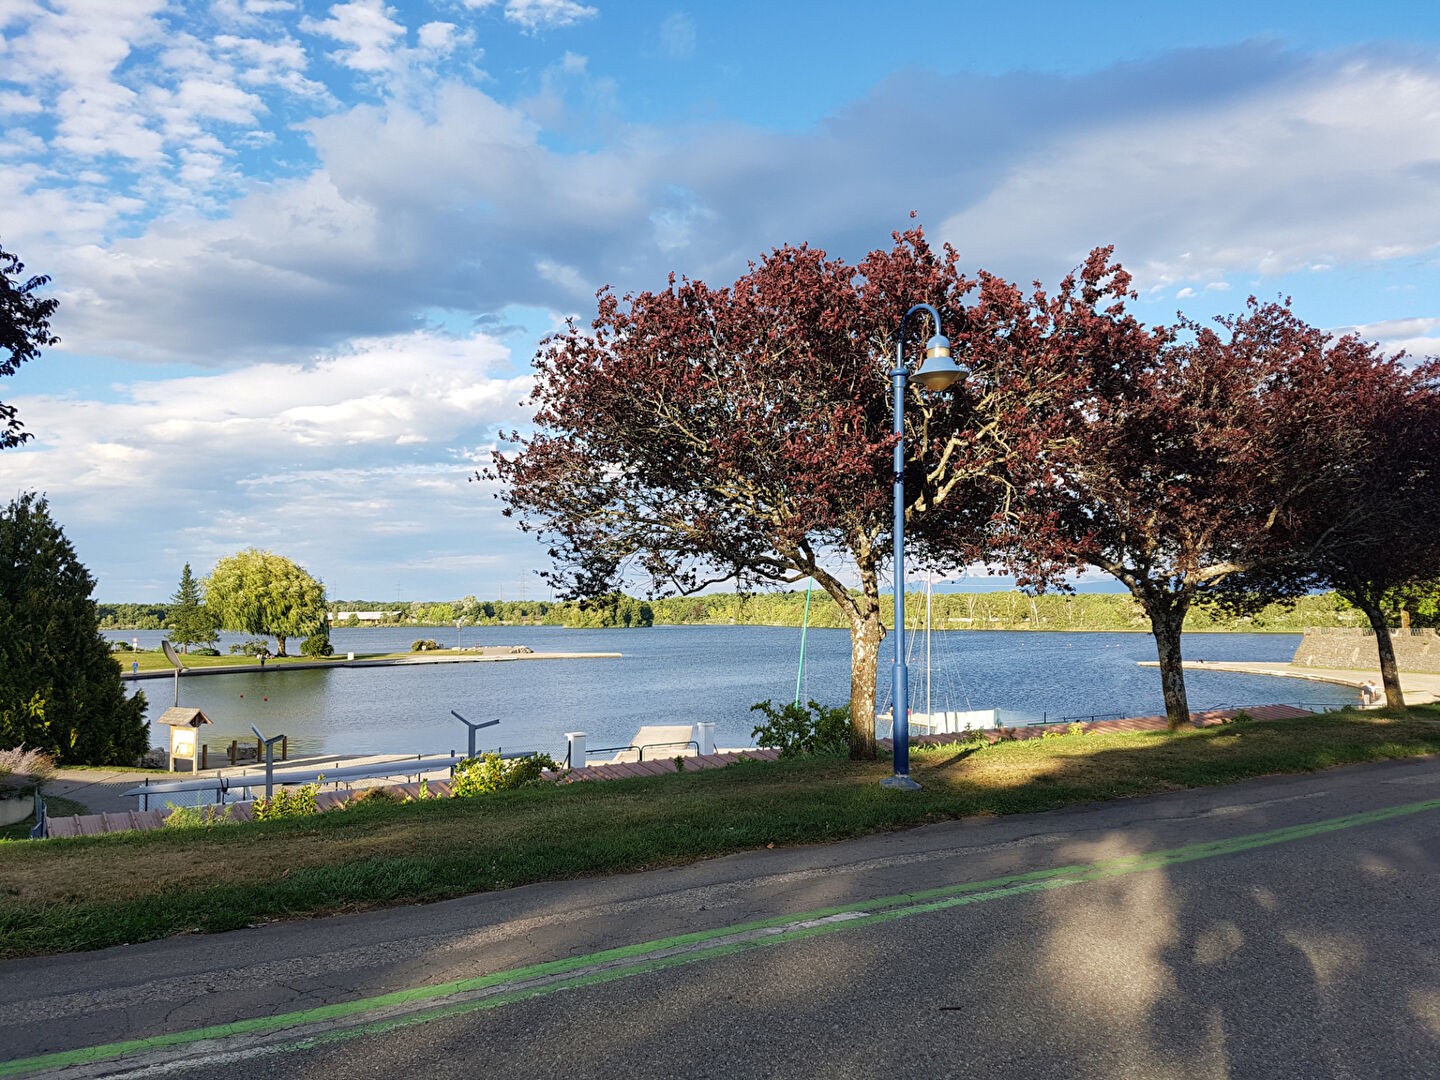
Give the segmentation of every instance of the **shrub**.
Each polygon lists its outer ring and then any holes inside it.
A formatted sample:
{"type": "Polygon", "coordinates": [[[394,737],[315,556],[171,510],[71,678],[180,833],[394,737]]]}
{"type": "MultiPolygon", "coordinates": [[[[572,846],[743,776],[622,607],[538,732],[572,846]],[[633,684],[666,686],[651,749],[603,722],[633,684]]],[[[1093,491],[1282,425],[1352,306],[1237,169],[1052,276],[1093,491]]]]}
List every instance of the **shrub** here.
{"type": "Polygon", "coordinates": [[[536,754],[529,757],[507,759],[494,752],[467,759],[457,765],[451,780],[451,792],[454,797],[466,797],[540,785],[546,783],[541,774],[544,770],[557,771],[558,765],[548,754],[536,754]]]}
{"type": "Polygon", "coordinates": [[[189,649],[189,655],[202,656],[210,656],[217,657],[221,655],[220,651],[217,648],[206,646],[200,647],[189,649]]]}
{"type": "Polygon", "coordinates": [[[0,750],[0,786],[22,784],[26,786],[42,784],[54,775],[55,763],[52,756],[41,751],[20,746],[12,749],[0,750]]]}
{"type": "Polygon", "coordinates": [[[372,787],[358,792],[346,803],[347,807],[363,803],[372,805],[387,804],[398,804],[403,800],[388,787],[372,787]]]}
{"type": "Polygon", "coordinates": [[[265,821],[286,818],[309,816],[317,813],[316,797],[318,786],[318,781],[292,789],[282,787],[269,798],[255,801],[253,815],[256,821],[265,821]]]}
{"type": "Polygon", "coordinates": [[[419,639],[412,643],[411,650],[416,652],[436,650],[441,647],[434,639],[419,639]]]}
{"type": "Polygon", "coordinates": [[[327,634],[318,633],[311,635],[303,640],[300,650],[303,656],[312,657],[327,657],[333,655],[334,649],[327,634]]]}
{"type": "Polygon", "coordinates": [[[230,654],[247,654],[252,656],[269,652],[269,643],[267,639],[252,639],[245,642],[230,645],[228,650],[230,654]]]}
{"type": "Polygon", "coordinates": [[[823,707],[811,699],[804,707],[792,702],[777,709],[770,700],[752,705],[751,710],[762,712],[767,719],[753,729],[752,734],[759,745],[777,748],[782,758],[805,755],[840,755],[848,752],[849,726],[849,706],[823,707]]]}
{"type": "Polygon", "coordinates": [[[222,806],[212,804],[184,807],[167,802],[166,806],[169,812],[164,819],[164,826],[175,828],[196,828],[235,824],[236,822],[232,815],[232,807],[228,805],[222,806]]]}

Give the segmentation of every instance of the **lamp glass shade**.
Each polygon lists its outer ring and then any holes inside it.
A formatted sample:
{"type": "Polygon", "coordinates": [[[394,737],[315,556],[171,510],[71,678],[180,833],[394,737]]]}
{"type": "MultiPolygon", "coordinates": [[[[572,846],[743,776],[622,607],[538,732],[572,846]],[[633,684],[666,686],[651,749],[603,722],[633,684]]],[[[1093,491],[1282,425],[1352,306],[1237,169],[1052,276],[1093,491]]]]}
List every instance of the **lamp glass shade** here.
{"type": "Polygon", "coordinates": [[[962,370],[954,361],[951,355],[949,339],[937,334],[927,342],[924,360],[913,376],[929,392],[940,392],[949,388],[962,375],[962,370]]]}

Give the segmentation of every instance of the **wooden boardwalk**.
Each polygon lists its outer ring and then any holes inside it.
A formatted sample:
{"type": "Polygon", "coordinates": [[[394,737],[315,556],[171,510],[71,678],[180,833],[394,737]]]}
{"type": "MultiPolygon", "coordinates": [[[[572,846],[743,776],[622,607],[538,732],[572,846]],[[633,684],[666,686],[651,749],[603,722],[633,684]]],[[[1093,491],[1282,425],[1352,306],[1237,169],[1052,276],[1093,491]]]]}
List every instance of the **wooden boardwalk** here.
{"type": "MultiPolygon", "coordinates": [[[[596,764],[553,776],[557,783],[580,783],[653,776],[725,767],[739,760],[776,760],[780,754],[775,749],[751,749],[700,756],[686,755],[680,770],[674,757],[658,757],[643,761],[596,764]]],[[[167,810],[149,810],[49,818],[50,837],[92,836],[109,833],[162,828],[167,810]]],[[[1241,710],[1256,720],[1290,719],[1314,715],[1307,710],[1283,704],[1191,713],[1191,723],[1198,728],[1225,723],[1241,710]]],[[[1164,730],[1169,724],[1164,716],[1143,717],[1087,722],[1080,725],[1086,732],[1130,732],[1164,730]]],[[[1070,725],[1052,724],[980,731],[991,741],[1039,738],[1047,732],[1067,731],[1070,725]]],[[[322,791],[316,796],[317,807],[322,811],[338,808],[355,796],[355,792],[322,791]]],[[[418,782],[386,786],[397,799],[419,799],[422,791],[418,782]]],[[[424,785],[426,797],[447,798],[452,794],[447,780],[427,780],[424,785]]],[[[957,736],[943,733],[913,738],[912,746],[953,744],[957,736]]],[[[230,816],[239,822],[253,819],[254,802],[228,804],[230,816]]],[[[893,743],[887,738],[876,744],[887,751],[893,749],[893,743]]]]}

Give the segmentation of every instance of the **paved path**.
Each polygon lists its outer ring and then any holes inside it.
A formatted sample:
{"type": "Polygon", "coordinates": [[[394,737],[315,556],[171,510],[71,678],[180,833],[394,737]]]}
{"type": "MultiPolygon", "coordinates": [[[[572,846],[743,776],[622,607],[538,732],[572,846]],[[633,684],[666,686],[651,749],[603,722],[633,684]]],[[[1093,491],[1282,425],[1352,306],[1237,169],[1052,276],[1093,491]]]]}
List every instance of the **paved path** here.
{"type": "Polygon", "coordinates": [[[1431,757],[1081,806],[1044,814],[958,820],[830,844],[751,851],[694,865],[509,889],[438,903],[150,942],[82,954],[0,962],[0,1076],[7,1060],[49,1053],[50,1075],[225,1080],[338,1076],[600,1080],[952,1077],[994,1080],[1434,1080],[1440,1073],[1440,841],[1440,758],[1431,757]]]}
{"type": "MultiPolygon", "coordinates": [[[[1357,687],[1368,680],[1380,685],[1381,676],[1378,667],[1371,669],[1330,669],[1283,663],[1184,661],[1185,669],[1226,671],[1294,678],[1357,687]]],[[[1440,700],[1440,674],[1400,672],[1401,686],[1407,705],[1429,704],[1440,700]]],[[[1140,666],[1158,667],[1158,661],[1143,661],[1140,666]]]]}

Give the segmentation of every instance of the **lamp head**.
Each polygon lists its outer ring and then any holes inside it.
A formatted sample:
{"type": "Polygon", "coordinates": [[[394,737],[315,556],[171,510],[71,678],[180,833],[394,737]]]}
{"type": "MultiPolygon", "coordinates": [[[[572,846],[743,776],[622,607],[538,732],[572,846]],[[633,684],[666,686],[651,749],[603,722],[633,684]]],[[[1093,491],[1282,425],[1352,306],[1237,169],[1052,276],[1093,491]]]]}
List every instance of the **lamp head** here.
{"type": "Polygon", "coordinates": [[[929,392],[941,392],[949,388],[962,374],[962,370],[952,359],[949,339],[941,334],[937,334],[927,342],[924,358],[921,365],[912,376],[929,392]]]}

